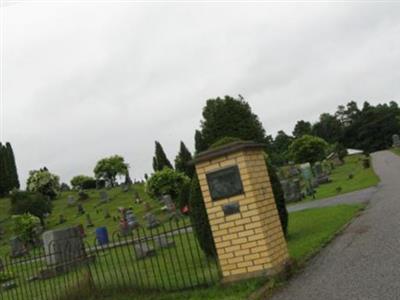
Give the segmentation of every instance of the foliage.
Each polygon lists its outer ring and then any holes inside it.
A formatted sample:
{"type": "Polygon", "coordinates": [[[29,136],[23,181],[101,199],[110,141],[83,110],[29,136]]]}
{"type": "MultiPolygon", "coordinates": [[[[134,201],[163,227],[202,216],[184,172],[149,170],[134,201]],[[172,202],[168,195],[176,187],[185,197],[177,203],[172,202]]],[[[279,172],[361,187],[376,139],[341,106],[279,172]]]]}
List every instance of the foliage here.
{"type": "Polygon", "coordinates": [[[36,192],[48,197],[51,199],[55,199],[57,196],[60,188],[59,177],[56,175],[49,172],[46,167],[42,169],[30,171],[29,176],[27,180],[27,190],[31,192],[36,192]]]}
{"type": "Polygon", "coordinates": [[[184,196],[183,191],[190,184],[190,180],[185,174],[167,167],[162,170],[155,172],[148,180],[146,184],[146,188],[149,194],[155,197],[160,197],[165,194],[169,194],[178,206],[181,207],[187,199],[182,199],[182,196],[184,196]]]}
{"type": "Polygon", "coordinates": [[[226,136],[239,138],[243,140],[250,140],[261,143],[266,143],[266,137],[264,128],[256,115],[252,111],[249,104],[240,96],[236,99],[226,95],[223,99],[219,98],[208,100],[203,110],[203,119],[201,122],[201,130],[196,132],[196,149],[197,153],[208,149],[213,143],[226,136]]]}
{"type": "Polygon", "coordinates": [[[153,170],[156,171],[154,172],[163,170],[165,168],[173,168],[165,153],[161,144],[157,141],[155,141],[155,155],[153,158],[153,170]]]}
{"type": "Polygon", "coordinates": [[[92,177],[84,175],[77,175],[72,178],[70,182],[73,189],[95,189],[96,187],[96,179],[92,177]]]}
{"type": "Polygon", "coordinates": [[[216,149],[220,147],[222,147],[228,144],[242,141],[241,139],[233,137],[223,137],[217,141],[210,146],[209,149],[216,149]]]}
{"type": "Polygon", "coordinates": [[[267,156],[266,157],[266,163],[273,192],[275,201],[277,208],[282,228],[283,231],[286,237],[287,233],[287,232],[289,220],[288,212],[286,208],[285,198],[284,197],[284,193],[278,176],[276,170],[271,163],[267,156]]]}
{"type": "Polygon", "coordinates": [[[313,125],[313,135],[317,136],[330,143],[334,143],[338,142],[342,140],[343,132],[343,127],[339,120],[338,120],[336,116],[333,116],[327,113],[322,113],[319,121],[313,125]]]}
{"type": "Polygon", "coordinates": [[[28,213],[19,215],[14,215],[12,216],[13,222],[13,231],[15,235],[19,237],[22,241],[26,242],[30,242],[36,239],[37,238],[35,229],[40,223],[40,219],[28,213]]]}
{"type": "Polygon", "coordinates": [[[290,146],[289,151],[292,157],[296,163],[304,163],[309,162],[312,164],[325,158],[328,145],[323,139],[313,136],[305,135],[300,138],[296,139],[290,146]]]}
{"type": "Polygon", "coordinates": [[[60,187],[60,191],[65,192],[65,191],[69,191],[70,189],[69,185],[67,183],[63,182],[64,183],[61,183],[60,187]]]}
{"type": "Polygon", "coordinates": [[[20,187],[14,155],[12,147],[10,143],[7,143],[4,145],[0,143],[0,196],[8,194],[12,189],[17,189],[20,187]]]}
{"type": "Polygon", "coordinates": [[[17,215],[30,213],[28,214],[35,216],[40,219],[42,224],[44,224],[44,215],[52,213],[52,203],[49,198],[38,193],[27,192],[19,191],[13,191],[11,194],[11,214],[17,215]]]}
{"type": "Polygon", "coordinates": [[[127,173],[129,166],[125,162],[123,157],[118,155],[108,157],[104,158],[98,161],[94,169],[94,172],[96,179],[102,179],[109,183],[110,186],[115,186],[116,178],[119,175],[123,176],[127,173]]]}
{"type": "Polygon", "coordinates": [[[312,124],[303,120],[301,120],[297,122],[293,131],[293,136],[296,138],[302,137],[304,135],[312,135],[312,124]]]}
{"type": "Polygon", "coordinates": [[[183,142],[181,142],[180,146],[180,150],[178,154],[175,159],[175,169],[183,173],[190,178],[192,178],[195,172],[194,165],[190,165],[189,162],[193,159],[192,155],[183,142]]]}
{"type": "Polygon", "coordinates": [[[189,202],[190,214],[191,223],[193,227],[194,233],[198,241],[200,246],[206,255],[210,257],[216,257],[216,250],[214,241],[205,206],[199,182],[197,175],[195,175],[192,180],[190,194],[189,202]]]}

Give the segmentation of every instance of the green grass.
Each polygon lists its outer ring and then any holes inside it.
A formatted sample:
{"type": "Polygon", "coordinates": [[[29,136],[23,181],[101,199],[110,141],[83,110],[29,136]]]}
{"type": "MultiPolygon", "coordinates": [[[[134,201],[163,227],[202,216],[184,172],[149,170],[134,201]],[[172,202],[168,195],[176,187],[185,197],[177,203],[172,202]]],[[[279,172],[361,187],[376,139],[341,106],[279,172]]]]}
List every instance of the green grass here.
{"type": "MultiPolygon", "coordinates": [[[[150,204],[151,212],[155,214],[158,219],[164,223],[167,219],[167,214],[161,211],[161,205],[159,201],[148,196],[144,189],[144,184],[137,184],[132,186],[129,192],[123,192],[120,187],[107,190],[111,200],[108,204],[100,204],[99,190],[88,190],[89,199],[81,202],[87,214],[89,213],[92,221],[95,226],[91,228],[85,228],[86,236],[86,241],[93,244],[95,240],[95,228],[98,227],[106,226],[110,236],[115,232],[119,230],[119,216],[118,207],[133,207],[134,212],[140,223],[145,226],[146,222],[143,218],[145,213],[143,204],[134,204],[134,193],[138,193],[142,199],[150,204]],[[104,218],[103,209],[108,209],[112,217],[107,219],[104,218]],[[114,221],[113,216],[117,217],[118,221],[114,221]]],[[[61,193],[58,198],[53,201],[53,212],[46,221],[46,230],[50,230],[74,226],[82,224],[86,227],[86,215],[78,215],[76,206],[69,207],[67,201],[68,196],[71,195],[78,199],[77,191],[75,191],[61,193]],[[59,225],[59,218],[61,214],[66,218],[67,222],[59,225]]],[[[12,227],[12,220],[9,213],[10,209],[10,199],[0,199],[0,226],[4,229],[5,234],[0,242],[0,256],[4,256],[10,252],[9,241],[10,237],[13,236],[12,227]]]]}
{"type": "MultiPolygon", "coordinates": [[[[314,255],[332,239],[343,226],[349,222],[364,206],[358,205],[340,205],[332,207],[314,209],[291,213],[289,227],[288,246],[290,255],[294,261],[301,265],[305,263],[310,257],[314,255]]],[[[125,293],[105,293],[102,297],[88,298],[88,300],[92,300],[96,299],[100,300],[132,300],[136,299],[147,300],[202,300],[206,299],[211,300],[243,300],[266,283],[266,279],[260,278],[232,284],[227,286],[216,285],[210,288],[170,293],[165,292],[151,293],[125,293]]]]}
{"type": "Polygon", "coordinates": [[[392,152],[400,156],[400,148],[394,148],[390,150],[392,151],[392,152]]]}
{"type": "MultiPolygon", "coordinates": [[[[316,200],[332,197],[339,195],[364,189],[379,184],[379,177],[375,173],[372,167],[364,170],[362,163],[363,155],[355,155],[353,156],[349,156],[345,158],[345,164],[337,167],[333,170],[330,176],[332,182],[320,185],[316,190],[316,200]],[[353,179],[349,179],[349,174],[353,174],[353,179]],[[342,188],[340,192],[336,191],[338,187],[342,188]]],[[[305,201],[313,200],[312,197],[307,197],[305,201]]]]}

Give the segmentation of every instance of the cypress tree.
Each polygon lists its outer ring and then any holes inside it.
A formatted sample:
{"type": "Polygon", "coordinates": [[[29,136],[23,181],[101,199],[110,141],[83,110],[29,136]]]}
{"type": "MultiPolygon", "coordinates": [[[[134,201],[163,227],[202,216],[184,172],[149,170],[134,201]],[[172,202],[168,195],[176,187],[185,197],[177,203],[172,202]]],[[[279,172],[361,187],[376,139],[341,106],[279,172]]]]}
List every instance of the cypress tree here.
{"type": "Polygon", "coordinates": [[[20,188],[20,184],[18,176],[17,167],[16,165],[14,153],[12,147],[10,143],[6,143],[6,148],[8,164],[8,167],[10,174],[9,173],[11,185],[11,189],[15,188],[18,189],[20,188]]]}
{"type": "Polygon", "coordinates": [[[154,171],[160,171],[166,167],[169,168],[173,169],[172,165],[168,159],[165,153],[161,144],[157,141],[155,143],[155,156],[153,159],[153,167],[154,171]]]}
{"type": "Polygon", "coordinates": [[[3,144],[0,141],[0,196],[4,196],[6,193],[6,180],[7,182],[6,176],[7,178],[6,169],[6,162],[4,152],[3,150],[4,148],[3,144]]]}
{"type": "Polygon", "coordinates": [[[189,165],[189,163],[192,159],[192,155],[183,142],[181,140],[180,146],[180,150],[175,160],[175,168],[176,170],[181,172],[188,176],[190,178],[192,178],[194,173],[194,167],[193,165],[189,165]]]}

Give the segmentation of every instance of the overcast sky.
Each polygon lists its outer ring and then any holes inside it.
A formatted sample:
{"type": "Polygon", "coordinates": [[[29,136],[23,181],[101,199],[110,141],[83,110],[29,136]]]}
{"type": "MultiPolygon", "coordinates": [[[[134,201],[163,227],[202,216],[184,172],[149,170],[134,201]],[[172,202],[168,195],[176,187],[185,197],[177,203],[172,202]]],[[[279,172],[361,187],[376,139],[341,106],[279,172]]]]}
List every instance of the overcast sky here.
{"type": "Polygon", "coordinates": [[[10,1],[2,8],[3,52],[3,113],[1,123],[4,139],[12,143],[16,157],[21,181],[25,182],[29,170],[46,166],[67,183],[74,174],[91,174],[97,159],[114,154],[122,154],[130,165],[132,178],[141,178],[146,171],[150,173],[155,140],[161,141],[171,161],[175,156],[182,139],[192,151],[194,131],[199,127],[202,109],[207,99],[228,94],[234,96],[241,94],[251,105],[270,135],[282,129],[290,133],[298,119],[315,121],[322,112],[334,112],[337,106],[351,100],[377,102],[398,100],[400,95],[400,5],[385,3],[356,4],[310,3],[295,4],[257,3],[188,3],[110,3],[91,1],[81,2],[54,2],[10,1]]]}

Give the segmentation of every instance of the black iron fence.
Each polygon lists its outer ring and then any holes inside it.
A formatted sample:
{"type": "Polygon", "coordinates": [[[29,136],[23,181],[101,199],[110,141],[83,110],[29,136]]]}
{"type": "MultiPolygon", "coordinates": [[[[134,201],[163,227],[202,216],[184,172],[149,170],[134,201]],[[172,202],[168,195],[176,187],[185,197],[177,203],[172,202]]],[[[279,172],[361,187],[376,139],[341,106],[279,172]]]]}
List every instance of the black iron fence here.
{"type": "Polygon", "coordinates": [[[216,260],[204,254],[187,220],[183,219],[177,221],[171,221],[152,229],[138,228],[124,235],[119,232],[113,234],[109,240],[97,241],[90,243],[74,238],[52,241],[46,245],[31,250],[21,257],[16,258],[4,257],[0,266],[0,299],[68,299],[68,294],[86,289],[97,291],[124,288],[144,290],[179,290],[202,286],[207,286],[218,282],[220,275],[218,264],[216,260]]]}

